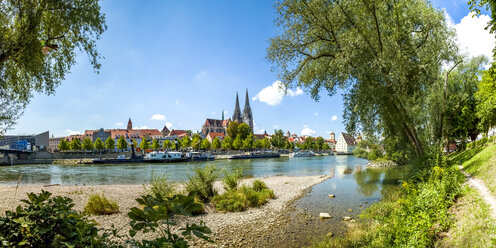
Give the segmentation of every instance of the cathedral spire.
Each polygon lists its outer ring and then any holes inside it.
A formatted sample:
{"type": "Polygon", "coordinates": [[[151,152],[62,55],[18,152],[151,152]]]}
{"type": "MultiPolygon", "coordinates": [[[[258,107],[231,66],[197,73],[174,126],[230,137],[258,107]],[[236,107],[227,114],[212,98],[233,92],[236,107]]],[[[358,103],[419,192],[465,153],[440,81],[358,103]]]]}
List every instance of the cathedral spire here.
{"type": "Polygon", "coordinates": [[[222,121],[224,121],[224,110],[222,108],[222,121]]]}
{"type": "Polygon", "coordinates": [[[235,121],[239,123],[242,123],[243,120],[242,117],[239,105],[239,101],[238,94],[236,91],[236,99],[235,108],[233,112],[233,121],[235,121]]]}
{"type": "Polygon", "coordinates": [[[246,89],[245,104],[243,114],[243,122],[249,125],[253,133],[253,119],[251,107],[250,108],[249,102],[248,89],[246,89]]]}

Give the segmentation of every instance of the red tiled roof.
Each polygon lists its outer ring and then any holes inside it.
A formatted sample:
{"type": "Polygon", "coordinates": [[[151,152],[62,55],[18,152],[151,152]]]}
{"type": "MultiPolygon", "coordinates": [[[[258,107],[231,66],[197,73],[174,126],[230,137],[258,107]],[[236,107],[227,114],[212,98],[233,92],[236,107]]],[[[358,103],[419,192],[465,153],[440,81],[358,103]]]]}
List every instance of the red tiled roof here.
{"type": "Polygon", "coordinates": [[[342,133],[344,139],[347,145],[351,145],[352,146],[356,145],[356,143],[355,138],[351,135],[346,133],[342,133]]]}
{"type": "Polygon", "coordinates": [[[222,120],[214,119],[209,119],[207,118],[204,124],[204,126],[211,126],[218,127],[222,127],[223,122],[222,120]]]}
{"type": "Polygon", "coordinates": [[[173,135],[180,137],[182,137],[188,134],[187,133],[185,130],[178,130],[172,129],[168,136],[175,136],[173,135]]]}
{"type": "Polygon", "coordinates": [[[226,136],[222,133],[212,132],[209,132],[208,137],[209,135],[211,139],[215,139],[213,138],[218,137],[224,138],[226,136]]]}

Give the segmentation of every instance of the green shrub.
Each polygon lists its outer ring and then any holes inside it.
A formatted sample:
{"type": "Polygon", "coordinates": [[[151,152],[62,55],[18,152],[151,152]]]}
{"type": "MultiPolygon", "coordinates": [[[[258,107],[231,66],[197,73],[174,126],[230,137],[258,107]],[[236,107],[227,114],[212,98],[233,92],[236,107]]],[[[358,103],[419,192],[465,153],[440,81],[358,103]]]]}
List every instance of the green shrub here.
{"type": "Polygon", "coordinates": [[[218,169],[214,166],[208,165],[201,169],[199,168],[195,169],[195,175],[191,176],[188,176],[189,180],[186,185],[187,192],[191,195],[196,195],[200,200],[204,202],[208,202],[210,198],[216,194],[214,187],[214,181],[218,178],[219,174],[218,169]]]}
{"type": "Polygon", "coordinates": [[[242,169],[240,168],[236,169],[232,169],[224,172],[224,177],[223,179],[224,187],[226,191],[233,190],[237,188],[241,177],[242,175],[242,169]]]}
{"type": "Polygon", "coordinates": [[[255,180],[252,182],[252,186],[253,190],[257,191],[258,192],[262,191],[264,189],[268,189],[268,188],[265,183],[266,182],[264,182],[260,180],[255,180]]]}
{"type": "Polygon", "coordinates": [[[259,180],[255,180],[252,187],[244,186],[240,187],[240,188],[227,191],[223,194],[215,196],[212,201],[215,206],[217,210],[221,211],[234,212],[245,211],[249,207],[258,207],[264,205],[270,199],[276,198],[274,192],[266,186],[263,182],[259,180]]]}
{"type": "Polygon", "coordinates": [[[99,230],[94,222],[90,220],[83,214],[73,209],[74,204],[70,198],[58,196],[51,198],[51,193],[43,190],[40,194],[28,193],[28,200],[22,200],[25,204],[24,206],[20,205],[13,211],[6,211],[4,216],[0,218],[0,242],[2,247],[106,247],[109,243],[107,234],[99,235],[99,230]]]}
{"type": "Polygon", "coordinates": [[[189,216],[193,213],[203,209],[203,205],[196,203],[193,196],[176,195],[169,197],[164,197],[160,194],[156,195],[147,194],[135,200],[140,204],[141,208],[133,207],[127,215],[131,220],[129,234],[133,238],[139,233],[145,234],[152,233],[158,234],[158,237],[152,240],[131,240],[132,247],[189,247],[189,242],[192,235],[210,242],[213,242],[207,235],[212,233],[210,229],[200,220],[200,224],[188,224],[180,229],[182,231],[177,234],[173,233],[171,227],[177,225],[174,216],[179,215],[189,216]]]}
{"type": "Polygon", "coordinates": [[[116,213],[120,212],[119,211],[119,207],[117,203],[113,201],[108,200],[102,193],[101,197],[99,194],[94,194],[89,197],[89,198],[87,203],[84,208],[84,212],[93,215],[108,215],[116,213]]]}
{"type": "Polygon", "coordinates": [[[174,194],[175,192],[173,184],[169,182],[166,175],[165,174],[161,175],[157,175],[153,172],[152,172],[149,183],[149,186],[145,185],[143,185],[143,186],[145,190],[145,194],[151,194],[156,196],[156,195],[160,194],[164,196],[170,196],[174,194]]]}
{"type": "Polygon", "coordinates": [[[214,196],[212,200],[213,204],[215,205],[216,209],[220,211],[235,212],[239,212],[244,211],[247,209],[248,205],[248,200],[246,196],[242,193],[237,191],[238,190],[230,190],[228,191],[227,191],[223,194],[214,196]]]}

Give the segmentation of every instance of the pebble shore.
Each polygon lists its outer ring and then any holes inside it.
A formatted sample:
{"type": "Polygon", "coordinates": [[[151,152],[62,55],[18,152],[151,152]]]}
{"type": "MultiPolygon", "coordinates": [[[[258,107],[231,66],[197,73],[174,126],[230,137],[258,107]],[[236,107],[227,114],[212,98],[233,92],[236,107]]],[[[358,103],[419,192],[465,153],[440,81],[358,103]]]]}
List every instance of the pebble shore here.
{"type": "MultiPolygon", "coordinates": [[[[206,205],[206,214],[198,216],[178,218],[179,226],[185,223],[198,223],[203,220],[206,225],[212,229],[215,243],[211,244],[199,241],[194,244],[195,247],[252,247],[256,244],[264,243],[261,239],[270,234],[270,230],[280,225],[284,218],[284,214],[291,203],[300,197],[312,186],[329,178],[327,175],[311,176],[297,177],[281,176],[261,178],[256,178],[265,182],[267,186],[275,191],[276,199],[271,200],[265,205],[261,207],[248,209],[247,211],[235,213],[218,213],[212,205],[206,205]]],[[[0,215],[4,215],[6,210],[12,210],[20,204],[20,200],[26,198],[26,193],[31,192],[39,193],[42,189],[56,195],[70,197],[75,202],[75,209],[82,211],[90,195],[98,193],[103,194],[109,199],[117,202],[120,208],[120,213],[106,216],[91,216],[102,228],[110,228],[112,224],[117,228],[121,229],[121,234],[126,234],[129,229],[129,219],[127,215],[131,207],[138,207],[136,200],[144,191],[143,185],[76,185],[72,186],[64,185],[28,185],[12,186],[0,185],[0,215]]],[[[215,183],[215,187],[221,194],[223,190],[222,183],[219,181],[215,183]]],[[[241,184],[249,185],[254,179],[242,179],[241,184]]],[[[182,184],[177,186],[182,189],[182,184]]]]}

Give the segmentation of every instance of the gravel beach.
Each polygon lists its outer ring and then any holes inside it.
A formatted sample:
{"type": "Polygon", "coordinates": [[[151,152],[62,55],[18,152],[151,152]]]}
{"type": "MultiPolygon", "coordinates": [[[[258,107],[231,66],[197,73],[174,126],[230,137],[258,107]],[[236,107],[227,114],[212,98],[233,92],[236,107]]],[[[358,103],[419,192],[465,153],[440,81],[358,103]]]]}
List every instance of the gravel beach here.
{"type": "MultiPolygon", "coordinates": [[[[329,178],[326,174],[319,176],[310,176],[296,177],[282,176],[258,178],[266,183],[269,188],[273,189],[277,199],[270,200],[264,207],[252,208],[244,212],[234,213],[222,213],[216,212],[213,206],[206,206],[206,214],[200,216],[180,218],[178,223],[199,223],[201,219],[213,232],[212,238],[216,241],[213,245],[201,241],[195,242],[194,247],[256,247],[269,245],[265,241],[270,234],[271,230],[284,223],[285,213],[291,203],[300,197],[312,186],[329,178]]],[[[16,186],[0,185],[0,214],[4,215],[5,211],[14,209],[20,203],[19,199],[25,199],[28,192],[39,192],[43,189],[57,195],[66,196],[74,200],[76,210],[82,211],[90,195],[97,193],[102,193],[109,199],[117,202],[120,208],[120,213],[106,216],[92,216],[102,227],[109,228],[113,223],[116,228],[122,228],[121,234],[127,234],[129,219],[126,215],[132,207],[139,206],[135,200],[144,190],[142,185],[76,185],[72,186],[62,185],[19,185],[16,191],[16,186]]],[[[219,193],[223,191],[222,183],[219,181],[214,184],[219,193]]],[[[242,179],[241,184],[250,184],[254,179],[242,179]]]]}

